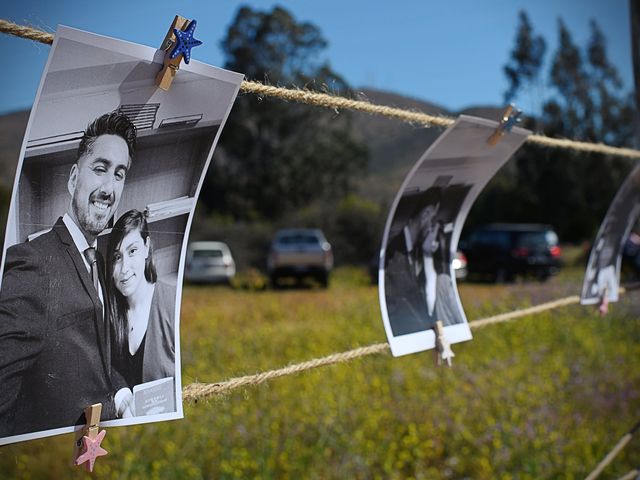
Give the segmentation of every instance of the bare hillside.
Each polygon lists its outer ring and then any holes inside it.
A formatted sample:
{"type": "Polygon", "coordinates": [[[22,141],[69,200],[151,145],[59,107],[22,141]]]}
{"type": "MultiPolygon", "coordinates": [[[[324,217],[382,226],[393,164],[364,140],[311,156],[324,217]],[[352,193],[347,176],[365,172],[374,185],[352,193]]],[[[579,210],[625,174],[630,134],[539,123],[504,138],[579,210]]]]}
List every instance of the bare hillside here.
{"type": "Polygon", "coordinates": [[[0,186],[10,190],[12,186],[21,146],[29,115],[29,111],[20,111],[0,116],[0,186]]]}
{"type": "MultiPolygon", "coordinates": [[[[442,133],[442,128],[427,128],[420,126],[415,126],[397,120],[361,113],[351,112],[353,134],[368,146],[370,155],[368,174],[359,181],[360,193],[367,198],[388,205],[411,167],[438,136],[442,133]]],[[[25,110],[0,116],[0,187],[11,188],[29,112],[25,110]]],[[[372,103],[450,117],[455,114],[436,104],[387,92],[365,88],[359,91],[358,98],[372,103]]],[[[495,119],[500,116],[500,109],[493,107],[475,107],[466,109],[460,113],[495,119]]]]}

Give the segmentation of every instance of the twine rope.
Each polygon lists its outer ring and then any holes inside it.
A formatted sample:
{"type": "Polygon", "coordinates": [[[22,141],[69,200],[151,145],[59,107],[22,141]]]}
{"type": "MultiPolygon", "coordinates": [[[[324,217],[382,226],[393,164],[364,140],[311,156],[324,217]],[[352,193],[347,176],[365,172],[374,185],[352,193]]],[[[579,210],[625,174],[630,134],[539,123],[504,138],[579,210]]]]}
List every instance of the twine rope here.
{"type": "MultiPolygon", "coordinates": [[[[428,127],[447,127],[455,121],[450,118],[401,109],[322,93],[299,89],[291,89],[267,85],[253,81],[243,81],[240,88],[243,92],[338,110],[345,109],[369,113],[428,127]]],[[[193,383],[183,388],[183,399],[188,402],[194,402],[214,396],[225,395],[238,388],[259,385],[269,380],[299,373],[320,367],[347,362],[370,355],[383,353],[389,350],[389,343],[378,343],[292,365],[278,369],[231,379],[224,382],[211,384],[193,383]]],[[[640,151],[626,148],[613,147],[602,143],[597,144],[566,139],[556,139],[541,135],[530,135],[526,141],[546,147],[565,149],[631,158],[640,158],[640,151]]],[[[579,303],[579,296],[571,296],[538,305],[470,322],[469,327],[473,329],[506,322],[545,311],[579,303]]],[[[54,37],[51,33],[0,19],[0,32],[52,45],[54,37]]],[[[595,480],[631,440],[640,425],[639,421],[631,431],[625,434],[590,474],[585,480],[595,480]]],[[[639,471],[635,469],[624,475],[620,480],[630,480],[638,475],[639,471]]]]}
{"type": "Polygon", "coordinates": [[[183,388],[183,400],[187,401],[196,402],[201,399],[206,399],[215,396],[225,395],[238,388],[258,385],[272,379],[300,373],[309,370],[324,366],[348,362],[358,358],[387,351],[389,348],[389,343],[379,343],[319,358],[314,359],[282,368],[251,375],[235,378],[219,383],[206,384],[202,383],[193,383],[183,388]]]}
{"type": "MultiPolygon", "coordinates": [[[[629,443],[633,436],[640,427],[640,421],[633,426],[631,430],[624,435],[622,437],[590,474],[586,478],[586,480],[595,480],[602,472],[613,460],[625,446],[629,443]]],[[[626,478],[632,472],[630,472],[622,478],[626,478]]]]}
{"type": "Polygon", "coordinates": [[[51,45],[53,43],[54,35],[50,33],[23,25],[20,25],[4,19],[0,19],[0,32],[32,40],[51,45]]]}
{"type": "Polygon", "coordinates": [[[512,320],[546,311],[555,309],[574,304],[578,304],[580,301],[580,296],[574,295],[537,305],[485,318],[476,320],[469,322],[469,328],[474,329],[480,328],[491,325],[508,322],[512,320]]]}
{"type": "Polygon", "coordinates": [[[441,127],[447,127],[454,123],[454,119],[442,116],[435,116],[424,113],[376,104],[323,93],[300,89],[283,88],[264,84],[254,81],[243,81],[240,88],[243,92],[255,94],[259,96],[267,96],[276,98],[286,101],[293,101],[335,110],[344,109],[358,111],[400,120],[429,128],[434,126],[441,127]]]}
{"type": "Polygon", "coordinates": [[[640,475],[640,471],[636,469],[630,471],[618,479],[619,480],[635,480],[640,475]]]}
{"type": "MultiPolygon", "coordinates": [[[[254,81],[243,81],[240,87],[241,91],[259,96],[269,97],[331,109],[336,111],[340,109],[357,111],[403,121],[415,125],[426,127],[447,127],[455,121],[449,117],[429,115],[425,113],[370,103],[365,101],[301,89],[277,87],[254,81]]],[[[538,134],[529,136],[527,142],[550,148],[564,149],[609,155],[635,159],[640,159],[640,151],[627,148],[614,147],[606,144],[585,142],[567,139],[557,139],[538,134]]],[[[0,32],[52,45],[54,36],[50,33],[27,26],[17,24],[4,19],[0,19],[0,32]]]]}
{"type": "MultiPolygon", "coordinates": [[[[356,359],[371,355],[387,352],[390,348],[389,344],[385,342],[362,347],[347,351],[333,354],[277,369],[267,371],[256,374],[233,378],[222,382],[214,383],[193,383],[183,387],[183,400],[187,402],[195,402],[217,396],[224,396],[239,388],[259,385],[270,380],[299,373],[320,367],[349,362],[356,359]]],[[[538,313],[578,303],[580,300],[579,296],[570,296],[534,306],[469,322],[469,328],[475,329],[495,324],[503,323],[538,313]]],[[[621,288],[621,292],[625,291],[621,288]]]]}

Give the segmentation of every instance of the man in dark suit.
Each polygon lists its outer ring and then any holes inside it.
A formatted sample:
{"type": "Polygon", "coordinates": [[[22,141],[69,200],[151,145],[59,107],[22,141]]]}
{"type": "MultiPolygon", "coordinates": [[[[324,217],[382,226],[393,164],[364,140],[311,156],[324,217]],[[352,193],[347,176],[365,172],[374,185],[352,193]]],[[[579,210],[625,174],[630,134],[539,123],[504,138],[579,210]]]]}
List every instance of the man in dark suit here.
{"type": "Polygon", "coordinates": [[[71,200],[67,211],[48,232],[31,241],[13,246],[6,251],[6,261],[0,293],[0,437],[70,426],[81,422],[84,408],[98,402],[103,403],[102,420],[117,418],[116,398],[123,381],[112,372],[110,356],[110,328],[104,305],[105,293],[104,262],[96,250],[97,236],[106,228],[118,205],[135,148],[136,128],[126,116],[113,112],[99,117],[87,127],[79,146],[76,162],[71,168],[68,184],[71,200]]]}

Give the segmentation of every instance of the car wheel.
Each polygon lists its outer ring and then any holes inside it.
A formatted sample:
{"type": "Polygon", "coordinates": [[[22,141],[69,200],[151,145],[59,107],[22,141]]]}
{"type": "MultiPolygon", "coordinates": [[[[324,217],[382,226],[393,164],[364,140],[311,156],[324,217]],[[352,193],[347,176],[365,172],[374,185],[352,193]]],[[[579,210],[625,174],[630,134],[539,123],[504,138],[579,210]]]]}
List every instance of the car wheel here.
{"type": "Polygon", "coordinates": [[[546,282],[550,277],[550,276],[549,272],[539,272],[536,276],[537,280],[542,283],[546,282]]]}
{"type": "Polygon", "coordinates": [[[323,288],[327,288],[329,284],[329,274],[327,273],[323,273],[325,274],[321,274],[318,279],[320,283],[323,288]]]}
{"type": "Polygon", "coordinates": [[[496,284],[497,283],[509,283],[513,282],[515,276],[504,267],[501,267],[496,270],[494,279],[496,284]]]}

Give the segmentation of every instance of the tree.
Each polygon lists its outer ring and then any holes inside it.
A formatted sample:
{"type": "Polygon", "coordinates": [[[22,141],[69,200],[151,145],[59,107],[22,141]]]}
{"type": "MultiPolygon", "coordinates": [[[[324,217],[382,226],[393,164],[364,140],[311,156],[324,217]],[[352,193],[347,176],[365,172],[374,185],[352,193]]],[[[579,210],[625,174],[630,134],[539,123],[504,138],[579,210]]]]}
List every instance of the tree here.
{"type": "Polygon", "coordinates": [[[332,245],[336,264],[352,264],[369,265],[372,259],[378,254],[387,212],[376,203],[351,193],[340,199],[314,203],[296,212],[288,221],[302,227],[315,228],[321,228],[332,245]]]}
{"type": "Polygon", "coordinates": [[[343,89],[347,85],[319,59],[320,54],[327,46],[327,42],[322,36],[318,28],[309,22],[298,23],[287,10],[277,6],[270,12],[259,12],[245,6],[240,8],[221,45],[227,59],[225,67],[242,72],[250,79],[269,80],[286,84],[305,84],[316,79],[319,72],[327,75],[323,80],[329,79],[338,82],[343,89]]]}
{"type": "MultiPolygon", "coordinates": [[[[237,99],[228,121],[207,180],[207,188],[203,193],[203,201],[210,209],[238,220],[278,219],[288,212],[321,197],[342,196],[350,191],[353,179],[365,169],[368,157],[366,147],[350,137],[348,115],[251,95],[241,96],[237,99]]],[[[245,73],[249,79],[267,80],[272,83],[348,93],[348,84],[320,58],[327,44],[317,27],[309,23],[296,21],[284,8],[276,7],[270,12],[255,11],[248,7],[241,7],[222,42],[227,68],[245,73]]]]}
{"type": "Polygon", "coordinates": [[[592,142],[604,142],[616,145],[627,145],[633,133],[628,119],[632,118],[634,111],[630,96],[623,93],[623,86],[616,69],[607,59],[606,50],[606,41],[596,22],[591,20],[591,36],[584,56],[572,41],[571,36],[563,22],[559,22],[560,44],[551,68],[550,82],[559,94],[546,103],[544,109],[546,130],[552,135],[569,137],[592,142]]]}
{"type": "Polygon", "coordinates": [[[516,36],[516,42],[511,54],[510,62],[503,68],[509,84],[508,90],[504,93],[505,103],[512,101],[522,87],[527,86],[532,87],[535,82],[538,78],[543,61],[546,48],[546,42],[542,36],[536,36],[533,31],[533,28],[525,11],[519,11],[519,24],[516,36]]]}
{"type": "Polygon", "coordinates": [[[636,115],[635,119],[636,139],[636,147],[640,149],[640,0],[630,0],[631,34],[633,66],[635,85],[635,95],[636,115]]]}
{"type": "MultiPolygon", "coordinates": [[[[606,158],[601,155],[549,149],[526,144],[516,155],[514,160],[488,186],[471,213],[470,222],[480,223],[480,219],[495,221],[543,222],[553,224],[563,241],[581,241],[594,235],[613,197],[630,168],[630,161],[618,158],[606,158]]],[[[605,38],[595,21],[591,21],[591,37],[584,49],[575,44],[565,24],[560,20],[558,24],[558,48],[554,53],[548,74],[549,98],[543,103],[541,125],[547,135],[630,147],[633,136],[632,122],[634,111],[631,95],[625,92],[615,67],[608,61],[605,38]]],[[[530,70],[514,68],[510,70],[505,69],[505,73],[512,85],[524,85],[530,77],[530,70]]],[[[529,119],[524,125],[530,128],[538,124],[538,119],[529,119]]],[[[515,51],[520,50],[517,35],[515,51]]]]}

